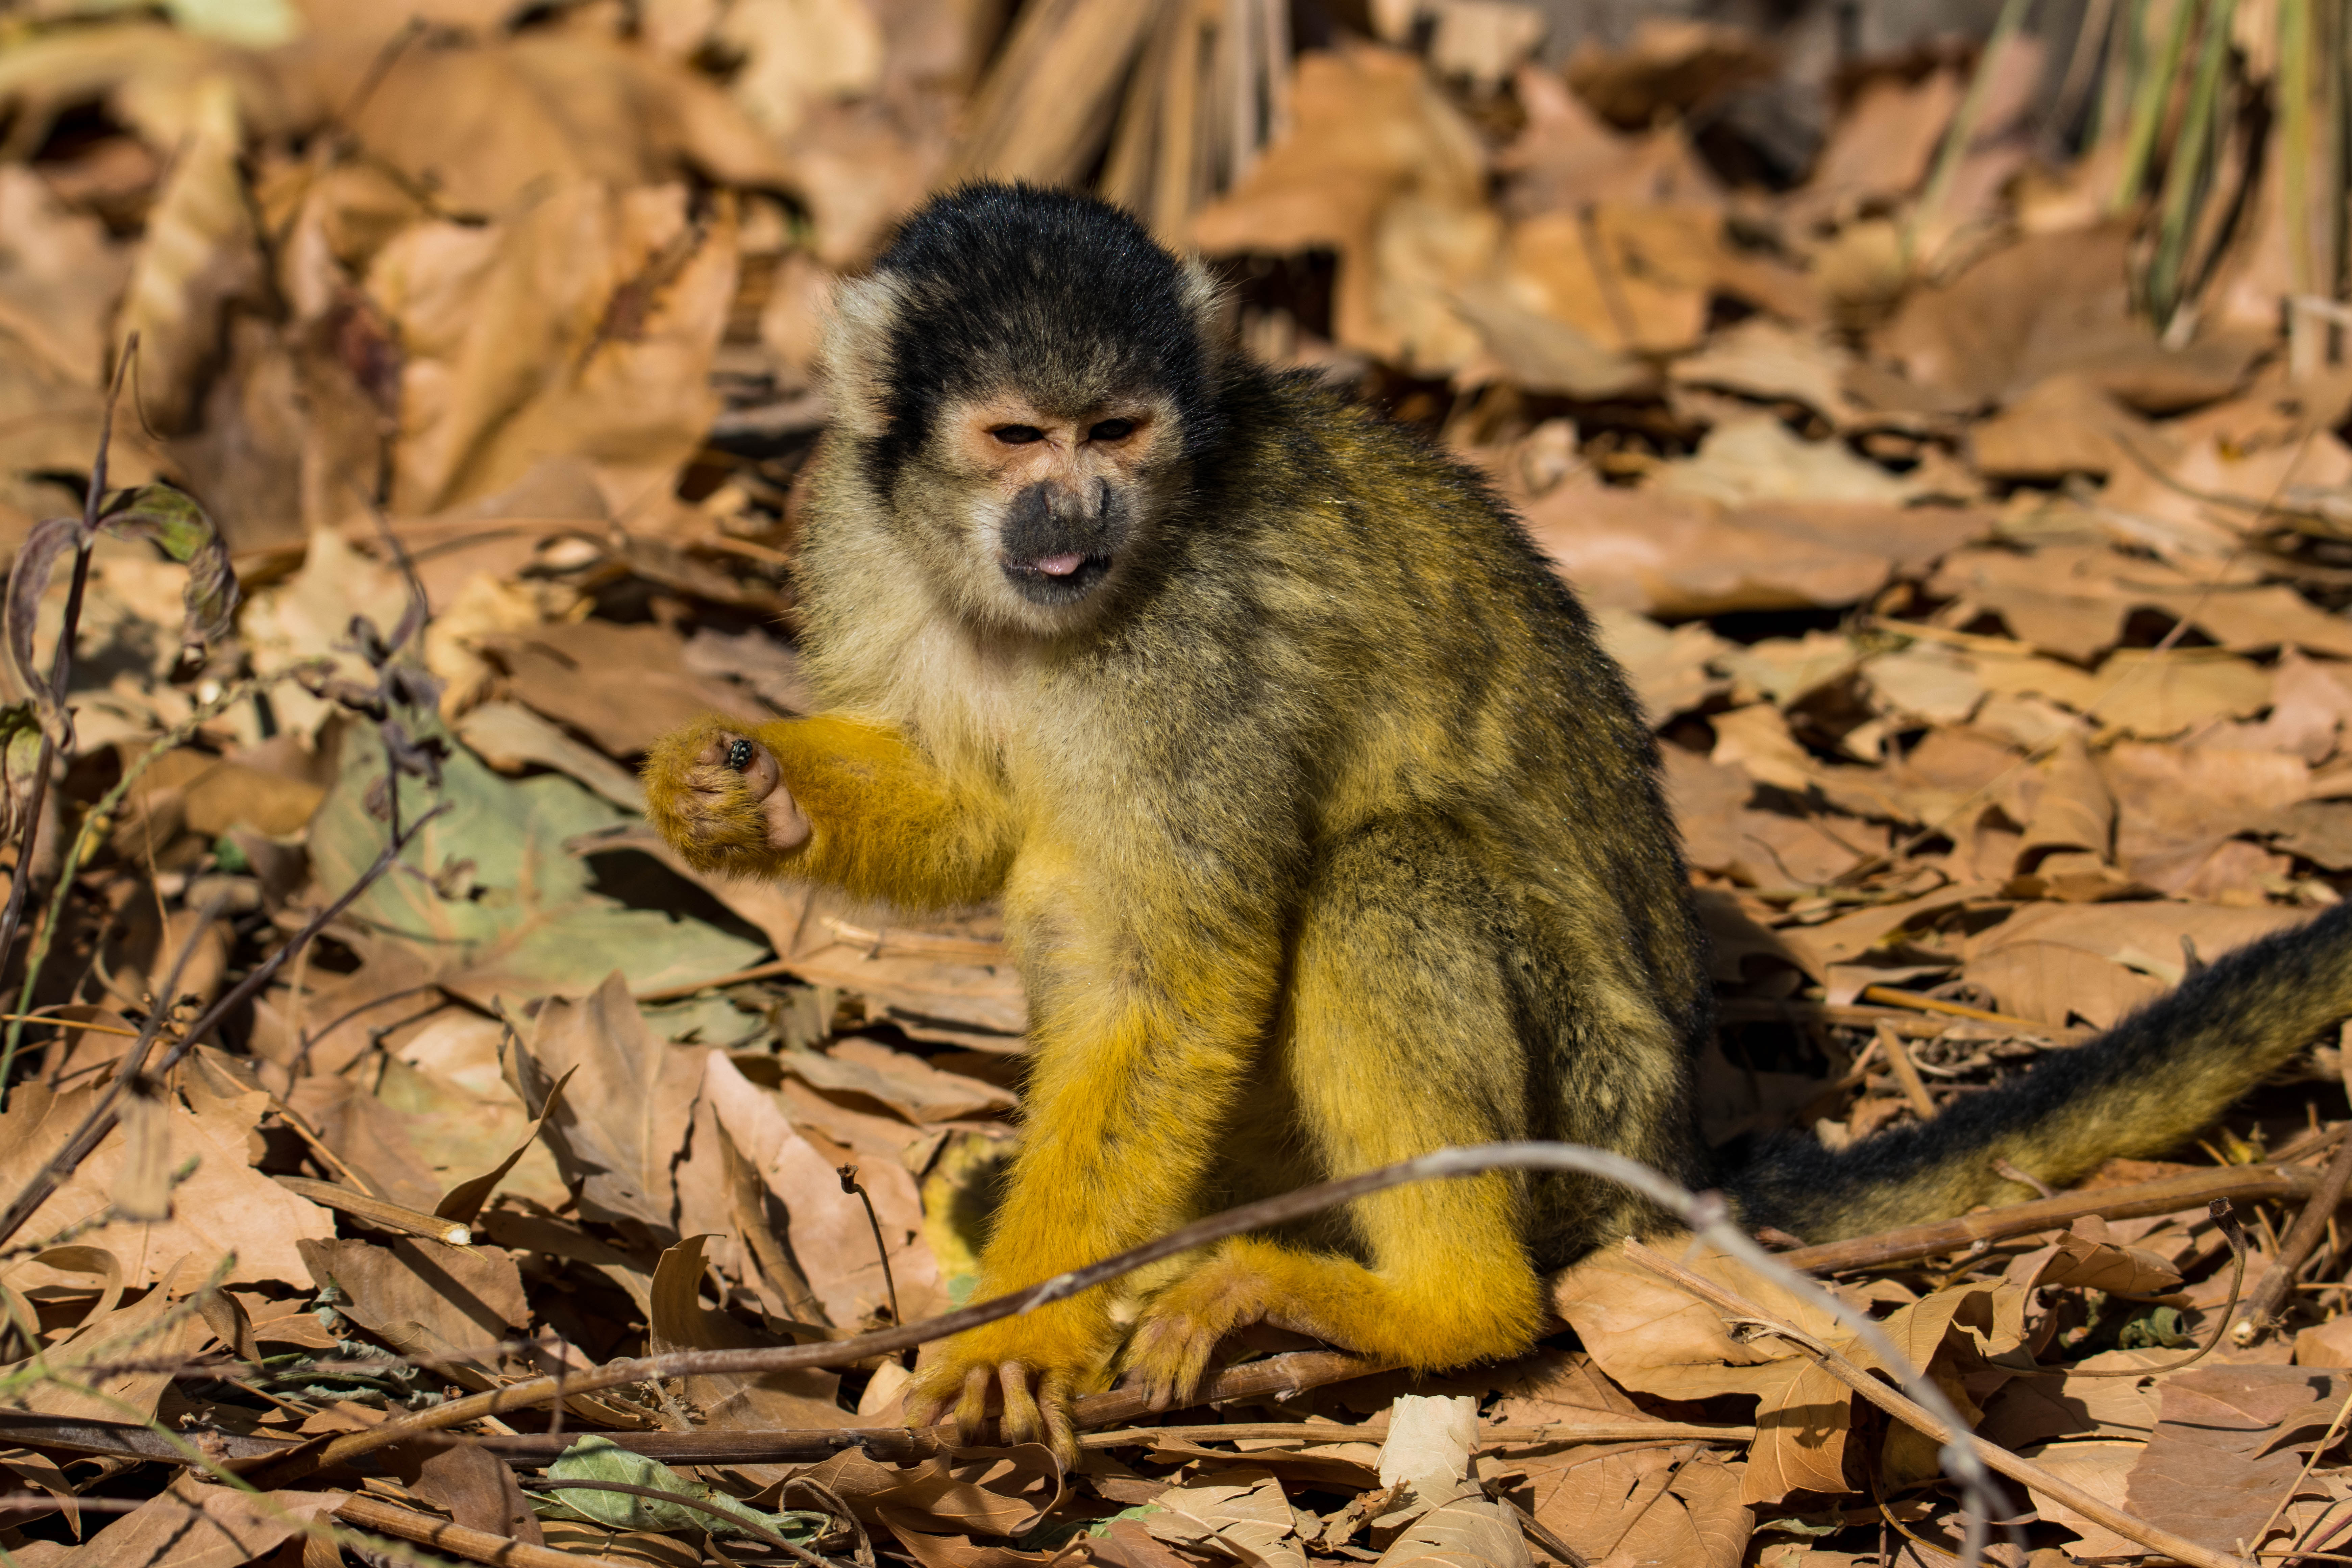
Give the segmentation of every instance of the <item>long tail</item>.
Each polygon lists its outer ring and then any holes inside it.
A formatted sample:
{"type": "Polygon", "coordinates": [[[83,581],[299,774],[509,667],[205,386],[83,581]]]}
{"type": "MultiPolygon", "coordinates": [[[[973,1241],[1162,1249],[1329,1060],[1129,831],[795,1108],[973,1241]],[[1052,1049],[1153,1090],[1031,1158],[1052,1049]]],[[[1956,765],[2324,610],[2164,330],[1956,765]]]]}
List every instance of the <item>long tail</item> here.
{"type": "Polygon", "coordinates": [[[1744,1218],[1817,1243],[1961,1214],[1980,1203],[2021,1201],[2034,1194],[1995,1173],[1997,1158],[2054,1186],[2072,1184],[2114,1156],[2144,1157],[2171,1151],[2304,1047],[2352,1015],[2352,903],[2345,903],[2304,925],[2240,947],[2088,1043],[2044,1056],[2028,1073],[1996,1090],[1958,1100],[1925,1124],[1903,1126],[1833,1153],[1805,1135],[1783,1134],[1729,1182],[1744,1218]]]}

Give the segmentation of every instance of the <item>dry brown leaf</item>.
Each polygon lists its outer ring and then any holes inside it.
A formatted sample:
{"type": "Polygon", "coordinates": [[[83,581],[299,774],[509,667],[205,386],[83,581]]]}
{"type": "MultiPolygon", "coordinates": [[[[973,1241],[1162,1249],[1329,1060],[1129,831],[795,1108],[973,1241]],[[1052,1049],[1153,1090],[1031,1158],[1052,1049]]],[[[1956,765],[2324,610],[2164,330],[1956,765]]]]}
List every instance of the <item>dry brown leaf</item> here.
{"type": "Polygon", "coordinates": [[[730,94],[748,118],[781,142],[799,128],[812,99],[863,97],[879,85],[885,63],[885,40],[874,12],[861,0],[811,5],[807,0],[736,0],[726,8],[713,34],[718,42],[741,57],[742,64],[730,83],[730,94]]]}
{"type": "Polygon", "coordinates": [[[1694,153],[1680,127],[1672,125],[1623,136],[1605,124],[1553,74],[1538,67],[1525,67],[1514,78],[1515,94],[1528,118],[1517,139],[1498,154],[1495,165],[1507,178],[1505,203],[1517,216],[1577,209],[1601,201],[1686,203],[1715,195],[1716,182],[1694,153]]]}
{"type": "MultiPolygon", "coordinates": [[[[2006,1383],[1988,1402],[1986,1417],[1979,1430],[1987,1439],[2017,1450],[2058,1436],[2145,1438],[2158,1423],[2160,1385],[2143,1386],[2137,1379],[2070,1374],[2061,1377],[2020,1378],[2006,1383]]],[[[2168,1361],[2172,1352],[2110,1352],[2077,1363],[2086,1371],[2123,1371],[2135,1365],[2168,1361]]],[[[2040,1268],[2038,1252],[2020,1259],[2011,1269],[2012,1279],[2040,1268]]]]}
{"type": "Polygon", "coordinates": [[[2314,911],[2282,908],[2226,908],[2184,903],[2138,902],[2083,906],[2040,904],[2025,906],[1971,942],[1969,956],[1988,955],[2021,942],[2044,942],[2067,946],[2127,965],[2161,982],[2168,988],[2179,984],[2185,973],[2183,938],[2192,942],[2199,959],[2209,962],[2242,944],[2305,922],[2314,911]]]}
{"type": "Polygon", "coordinates": [[[512,1539],[528,1545],[544,1545],[544,1536],[528,1498],[521,1490],[511,1469],[489,1451],[474,1446],[453,1446],[433,1453],[420,1462],[413,1490],[448,1511],[455,1524],[512,1539]]]}
{"type": "Polygon", "coordinates": [[[2132,450],[2160,460],[2165,443],[2146,422],[2120,403],[2095,380],[2077,372],[2054,374],[2027,389],[1995,416],[1973,427],[1969,437],[1975,466],[1990,476],[2052,481],[2076,473],[2105,477],[2128,465],[2132,450]]]}
{"type": "MultiPolygon", "coordinates": [[[[42,1359],[56,1375],[30,1377],[16,1397],[23,1408],[38,1414],[100,1421],[151,1420],[173,1380],[171,1368],[194,1355],[213,1337],[203,1317],[184,1293],[205,1277],[193,1262],[165,1266],[143,1298],[128,1307],[113,1304],[120,1299],[110,1290],[61,1342],[47,1345],[42,1359]]],[[[11,1285],[26,1290],[45,1268],[37,1265],[11,1272],[11,1285]]],[[[75,1273],[93,1248],[73,1247],[58,1263],[75,1273]]],[[[0,1370],[0,1373],[20,1375],[35,1369],[32,1362],[20,1362],[0,1370]]]]}
{"type": "Polygon", "coordinates": [[[128,256],[108,243],[103,224],[95,218],[66,212],[43,179],[19,165],[0,166],[0,328],[16,336],[57,373],[95,387],[108,359],[106,331],[111,310],[128,276],[128,256]]]}
{"type": "Polygon", "coordinates": [[[1303,54],[1291,86],[1292,129],[1226,197],[1201,211],[1192,221],[1192,241],[1208,253],[1289,252],[1318,247],[1338,251],[1333,329],[1339,343],[1392,360],[1401,357],[1419,333],[1423,353],[1466,353],[1476,345],[1446,297],[1485,269],[1497,227],[1483,199],[1484,153],[1475,132],[1444,100],[1412,55],[1359,45],[1339,52],[1303,54]],[[1482,235],[1486,254],[1454,255],[1453,246],[1482,235]]]}
{"type": "MultiPolygon", "coordinates": [[[[720,1053],[712,1052],[705,1068],[704,1091],[727,1135],[789,1216],[788,1236],[793,1256],[834,1324],[856,1324],[890,1301],[868,1220],[859,1198],[844,1191],[833,1162],[796,1131],[776,1097],[752,1084],[720,1053]]],[[[911,1319],[928,1314],[941,1290],[938,1265],[922,1237],[920,1204],[908,1172],[895,1163],[862,1164],[858,1177],[873,1197],[883,1224],[902,1310],[911,1319]]]]}
{"type": "Polygon", "coordinates": [[[515,1048],[508,1059],[526,1106],[541,1107],[557,1079],[573,1071],[559,1113],[542,1131],[568,1182],[579,1183],[581,1214],[593,1220],[635,1220],[658,1235],[676,1235],[677,1193],[673,1164],[686,1139],[709,1050],[671,1046],[652,1034],[616,971],[590,997],[549,997],[530,1028],[529,1046],[515,1048]]]}
{"type": "Polygon", "coordinates": [[[206,1484],[184,1471],[167,1487],[126,1515],[113,1521],[78,1547],[48,1561],[48,1568],[234,1568],[266,1556],[302,1532],[303,1523],[325,1523],[350,1494],[332,1490],[277,1491],[257,1495],[248,1489],[206,1484]]]}
{"type": "Polygon", "coordinates": [[[1172,1487],[1154,1500],[1163,1511],[1143,1516],[1144,1528],[1158,1540],[1181,1544],[1211,1543],[1206,1550],[1223,1551],[1266,1568],[1306,1568],[1307,1559],[1298,1541],[1297,1519],[1279,1481],[1270,1473],[1237,1467],[1218,1472],[1219,1480],[1172,1487]]]}
{"type": "MultiPolygon", "coordinates": [[[[455,729],[466,746],[499,772],[518,773],[531,766],[546,767],[572,777],[604,799],[633,813],[642,814],[645,803],[642,785],[631,773],[603,752],[578,740],[552,721],[518,702],[490,701],[467,710],[456,721],[455,729]]],[[[592,710],[598,720],[611,721],[619,704],[596,702],[597,695],[622,696],[617,690],[601,694],[577,689],[558,689],[551,681],[542,693],[550,706],[592,710]]],[[[617,714],[624,722],[631,716],[624,710],[617,714]]],[[[526,655],[532,665],[542,661],[526,655]]]]}
{"type": "Polygon", "coordinates": [[[1731,1568],[1742,1560],[1752,1526],[1752,1512],[1738,1500],[1738,1471],[1714,1455],[1681,1447],[1650,1446],[1586,1458],[1577,1450],[1568,1450],[1568,1464],[1531,1475],[1536,1517],[1597,1568],[1664,1568],[1665,1564],[1731,1568]]]}
{"type": "Polygon", "coordinates": [[[2107,784],[2080,735],[2067,735],[2037,768],[2038,789],[2018,848],[2017,870],[2032,871],[2053,851],[2075,851],[2105,858],[2112,850],[2117,809],[2107,784]]]}
{"type": "MultiPolygon", "coordinates": [[[[2093,1440],[2049,1444],[2023,1450],[2022,1455],[2065,1481],[2119,1510],[2128,1510],[2126,1492],[2130,1477],[2147,1444],[2130,1440],[2093,1440]]],[[[2076,1532],[2079,1539],[2069,1547],[2072,1555],[2085,1557],[2130,1556],[2143,1552],[2142,1544],[2081,1516],[2042,1491],[2031,1490],[2034,1507],[2043,1520],[2076,1532]]]]}
{"type": "Polygon", "coordinates": [[[2122,1245],[2104,1219],[2095,1215],[2080,1219],[2044,1247],[2014,1261],[2005,1275],[2011,1282],[2028,1289],[2043,1285],[2071,1286],[2133,1296],[2166,1295],[2179,1289],[2182,1279],[2179,1268],[2153,1253],[2122,1245]]]}
{"type": "Polygon", "coordinates": [[[418,188],[436,190],[443,210],[476,216],[503,216],[541,190],[595,181],[618,189],[651,185],[692,169],[723,184],[757,187],[790,184],[787,162],[719,88],[680,66],[584,34],[540,29],[509,40],[402,50],[364,96],[353,92],[379,58],[376,43],[344,40],[313,57],[322,98],[359,105],[350,127],[368,148],[418,188]]]}
{"type": "Polygon", "coordinates": [[[1945,509],[1810,503],[1732,510],[1704,495],[1588,485],[1571,481],[1527,504],[1522,512],[1529,534],[1588,602],[1674,620],[1739,610],[1831,606],[1856,603],[1880,589],[1897,564],[1931,558],[1978,532],[1982,521],[1974,514],[1945,509]]]}
{"type": "MultiPolygon", "coordinates": [[[[1776,1341],[1740,1342],[1732,1338],[1717,1310],[1612,1248],[1596,1253],[1560,1274],[1554,1285],[1554,1309],[1574,1328],[1596,1364],[1621,1386],[1673,1399],[1700,1399],[1725,1394],[1759,1394],[1783,1386],[1791,1372],[1788,1360],[1800,1352],[1776,1341]]],[[[1843,1338],[1834,1318],[1810,1300],[1759,1277],[1718,1252],[1695,1244],[1684,1266],[1736,1289],[1787,1321],[1830,1339],[1843,1338]]]]}
{"type": "Polygon", "coordinates": [[[1669,742],[1660,748],[1666,795],[1689,864],[1706,870],[1724,871],[1739,857],[1739,816],[1753,794],[1754,783],[1739,767],[1721,765],[1669,742]]]}
{"type": "MultiPolygon", "coordinates": [[[[819,1369],[794,1369],[751,1377],[730,1374],[695,1374],[683,1379],[685,1397],[701,1412],[705,1426],[726,1430],[765,1430],[838,1425],[844,1414],[837,1402],[839,1374],[819,1369]]],[[[656,1355],[688,1350],[733,1350],[786,1342],[755,1331],[727,1312],[701,1306],[698,1297],[706,1268],[702,1248],[709,1237],[695,1235],[665,1250],[652,1275],[647,1352],[656,1355]]]]}
{"type": "Polygon", "coordinates": [[[400,1352],[436,1364],[477,1389],[491,1384],[501,1357],[496,1347],[528,1326],[530,1316],[518,1265],[509,1254],[498,1247],[456,1247],[427,1238],[403,1237],[385,1244],[363,1240],[306,1241],[300,1247],[308,1275],[322,1289],[332,1284],[341,1290],[338,1309],[400,1352]]]}
{"type": "Polygon", "coordinates": [[[1383,1568],[1400,1568],[1412,1563],[1446,1564],[1451,1568],[1528,1568],[1532,1562],[1521,1523],[1502,1500],[1487,1498],[1474,1487],[1435,1506],[1408,1525],[1377,1559],[1383,1568]]]}
{"type": "Polygon", "coordinates": [[[1654,124],[1664,111],[1688,111],[1731,87],[1768,76],[1775,61],[1769,45],[1744,27],[1669,16],[1640,16],[1621,47],[1606,47],[1597,35],[1581,39],[1565,68],[1569,84],[1595,112],[1618,126],[1639,129],[1654,124]]]}
{"type": "MultiPolygon", "coordinates": [[[[2161,739],[2222,719],[2250,717],[2270,704],[2271,672],[2249,661],[2211,648],[2116,649],[2095,672],[2039,657],[2011,657],[1982,649],[1974,656],[1978,674],[1988,690],[2006,696],[2042,696],[2095,719],[2105,728],[2135,736],[2161,739]]],[[[2283,758],[2300,770],[2300,759],[2283,758]]]]}
{"type": "Polygon", "coordinates": [[[2300,758],[2275,752],[2251,752],[2166,743],[2126,742],[2111,748],[2101,759],[2101,771],[2119,806],[2115,849],[2119,865],[2147,880],[2160,859],[2261,826],[2305,797],[2309,788],[2308,769],[2300,758]]]}
{"type": "MultiPolygon", "coordinates": [[[[78,1242],[111,1251],[123,1260],[126,1279],[134,1285],[153,1283],[185,1258],[204,1271],[231,1253],[236,1257],[226,1283],[257,1283],[303,1277],[298,1242],[333,1236],[332,1215],[279,1187],[248,1165],[248,1139],[267,1109],[268,1096],[259,1092],[216,1095],[194,1085],[185,1105],[175,1100],[163,1108],[169,1143],[180,1163],[195,1160],[195,1170],[173,1190],[172,1220],[154,1225],[119,1219],[76,1235],[78,1242]]],[[[86,1087],[55,1094],[38,1084],[25,1084],[12,1092],[5,1118],[0,1118],[0,1184],[20,1191],[88,1111],[97,1089],[86,1087]]],[[[28,1236],[56,1236],[106,1209],[126,1155],[125,1133],[119,1128],[100,1143],[27,1221],[28,1236]]]]}
{"type": "Polygon", "coordinates": [[[2077,1017],[2095,1027],[2107,1028],[2126,1013],[2162,994],[2168,987],[2160,982],[2075,946],[2052,942],[2020,941],[1979,954],[1966,963],[1962,978],[1984,987],[2000,1012],[2063,1027],[2077,1017]]]}
{"type": "Polygon", "coordinates": [[[892,1049],[872,1039],[851,1037],[837,1041],[828,1051],[790,1050],[782,1058],[784,1070],[827,1092],[860,1095],[875,1100],[918,1124],[986,1116],[1012,1110],[1016,1099],[1010,1091],[977,1079],[935,1068],[919,1055],[892,1049]]]}
{"type": "Polygon", "coordinates": [[[184,427],[195,409],[198,374],[221,343],[222,312],[230,301],[254,293],[262,283],[262,263],[237,166],[242,137],[236,86],[227,77],[208,77],[194,85],[191,135],[179,148],[138,250],[113,327],[113,347],[135,331],[141,340],[141,405],[156,426],[170,433],[184,427]]]}
{"type": "Polygon", "coordinates": [[[1496,1387],[1501,1400],[1493,1412],[1504,1425],[1538,1425],[1583,1420],[1597,1424],[1641,1416],[1639,1407],[1598,1370],[1587,1352],[1539,1351],[1511,1364],[1498,1374],[1496,1387]]]}
{"type": "Polygon", "coordinates": [[[2294,1365],[2330,1368],[2352,1368],[2352,1317],[2339,1315],[2320,1325],[2297,1331],[2294,1340],[2294,1365]]]}
{"type": "Polygon", "coordinates": [[[625,626],[595,621],[554,624],[488,639],[484,647],[505,670],[504,685],[519,701],[586,735],[612,757],[631,758],[640,755],[659,737],[714,710],[762,721],[756,698],[737,686],[691,672],[686,663],[684,640],[667,627],[649,622],[625,626]]]}
{"type": "Polygon", "coordinates": [[[1727,870],[1742,885],[1780,893],[1821,888],[1888,847],[1885,829],[1824,815],[1798,815],[1774,810],[1742,810],[1738,816],[1738,846],[1727,870]]]}
{"type": "Polygon", "coordinates": [[[1713,335],[1700,351],[1676,360],[1669,373],[1675,384],[1727,391],[1767,403],[1789,401],[1804,405],[1841,428],[1856,423],[1865,416],[1843,389],[1854,365],[1853,355],[1824,335],[1785,325],[1759,315],[1713,335]]]}
{"type": "Polygon", "coordinates": [[[287,1093],[287,1102],[317,1131],[322,1142],[375,1194],[422,1212],[430,1212],[440,1197],[443,1184],[408,1135],[415,1119],[402,1113],[352,1077],[321,1075],[314,1073],[295,1081],[287,1093]]]}
{"type": "Polygon", "coordinates": [[[1948,284],[1915,291],[1880,337],[1880,345],[1916,384],[1938,385],[1979,404],[2001,404],[2018,396],[2047,376],[2068,369],[2085,374],[2131,405],[2151,413],[2173,412],[2226,395],[2237,384],[2251,355],[2244,346],[2207,342],[2178,353],[2159,349],[2149,328],[2131,312],[2126,263],[2129,234],[2119,226],[2088,232],[2028,236],[1975,263],[1948,284]]]}
{"type": "Polygon", "coordinates": [[[1838,122],[1817,161],[1802,208],[1828,212],[1838,205],[1906,195],[1921,184],[1964,90],[1957,72],[1937,70],[1916,81],[1881,76],[1866,83],[1838,122]]]}
{"type": "Polygon", "coordinates": [[[1504,279],[1509,296],[1527,308],[1571,327],[1606,350],[1668,354],[1692,346],[1705,325],[1708,287],[1717,270],[1722,217],[1716,209],[1608,204],[1596,208],[1539,215],[1512,226],[1505,247],[1504,279]]]}
{"type": "Polygon", "coordinates": [[[427,512],[511,486],[551,452],[587,458],[623,505],[666,488],[677,467],[698,448],[717,410],[707,380],[734,287],[736,262],[730,206],[706,223],[691,219],[684,186],[650,186],[617,192],[584,177],[551,185],[540,198],[487,227],[439,222],[412,226],[383,248],[368,272],[367,290],[398,329],[404,348],[394,509],[427,512]]]}
{"type": "Polygon", "coordinates": [[[2219,1551],[2260,1547],[2255,1537],[2303,1468],[2303,1458],[2342,1400],[2335,1379],[2305,1369],[2259,1366],[2194,1367],[2167,1377],[2162,1384],[2162,1418],[2131,1471],[2125,1506],[2142,1519],[2219,1551]]]}

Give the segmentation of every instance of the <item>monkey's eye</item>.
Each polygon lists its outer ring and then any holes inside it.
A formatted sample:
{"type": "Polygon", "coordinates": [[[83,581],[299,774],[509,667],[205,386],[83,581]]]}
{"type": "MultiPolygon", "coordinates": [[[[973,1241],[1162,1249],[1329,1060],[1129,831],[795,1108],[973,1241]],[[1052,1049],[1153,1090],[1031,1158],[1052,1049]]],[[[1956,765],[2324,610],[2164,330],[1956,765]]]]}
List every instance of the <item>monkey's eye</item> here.
{"type": "Polygon", "coordinates": [[[1008,445],[1024,445],[1034,443],[1043,439],[1044,432],[1036,426],[1016,424],[995,426],[990,433],[1000,442],[1008,445]]]}
{"type": "Polygon", "coordinates": [[[1114,418],[1097,423],[1088,430],[1088,438],[1095,441],[1116,442],[1122,440],[1133,432],[1136,426],[1135,420],[1114,418]]]}

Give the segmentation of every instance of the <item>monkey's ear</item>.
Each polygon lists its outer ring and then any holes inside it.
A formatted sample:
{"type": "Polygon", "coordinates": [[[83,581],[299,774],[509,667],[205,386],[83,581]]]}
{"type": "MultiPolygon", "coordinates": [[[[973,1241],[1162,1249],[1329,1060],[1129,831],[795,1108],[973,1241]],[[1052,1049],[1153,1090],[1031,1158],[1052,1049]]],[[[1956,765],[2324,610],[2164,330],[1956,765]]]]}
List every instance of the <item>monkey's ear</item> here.
{"type": "Polygon", "coordinates": [[[1180,258],[1179,299],[1197,340],[1213,365],[1238,348],[1225,289],[1196,256],[1180,258]]]}
{"type": "Polygon", "coordinates": [[[819,363],[828,385],[835,417],[847,433],[862,438],[882,435],[888,421],[888,391],[892,370],[889,349],[890,329],[907,307],[904,281],[891,273],[877,273],[863,278],[843,279],[835,288],[819,363]]]}

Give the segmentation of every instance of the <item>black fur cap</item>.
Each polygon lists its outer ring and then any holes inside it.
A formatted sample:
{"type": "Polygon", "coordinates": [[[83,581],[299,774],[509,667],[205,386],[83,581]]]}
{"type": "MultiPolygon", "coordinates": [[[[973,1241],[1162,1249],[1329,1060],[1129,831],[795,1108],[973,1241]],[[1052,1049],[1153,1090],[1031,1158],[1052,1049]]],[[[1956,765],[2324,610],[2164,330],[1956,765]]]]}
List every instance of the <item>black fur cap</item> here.
{"type": "Polygon", "coordinates": [[[1093,198],[1023,184],[974,182],[939,196],[908,218],[874,268],[901,284],[905,303],[888,333],[887,426],[868,454],[869,472],[881,489],[925,440],[943,402],[1010,384],[1048,405],[1083,406],[1124,391],[1154,390],[1173,399],[1181,420],[1187,458],[1199,458],[1218,435],[1211,363],[1178,261],[1125,211],[1093,198]]]}

